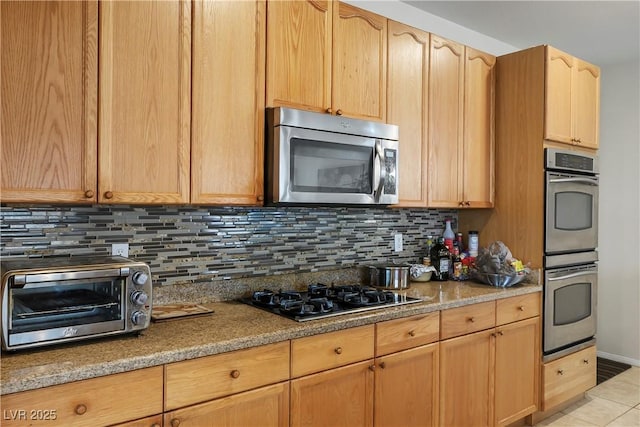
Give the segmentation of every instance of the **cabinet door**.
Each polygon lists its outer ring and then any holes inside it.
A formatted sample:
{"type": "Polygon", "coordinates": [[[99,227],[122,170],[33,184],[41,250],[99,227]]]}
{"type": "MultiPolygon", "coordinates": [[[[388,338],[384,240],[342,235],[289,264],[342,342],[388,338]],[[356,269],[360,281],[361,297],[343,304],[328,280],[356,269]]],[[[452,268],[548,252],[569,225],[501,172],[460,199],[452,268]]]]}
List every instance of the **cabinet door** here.
{"type": "Polygon", "coordinates": [[[434,426],[438,425],[438,342],[393,354],[376,359],[375,382],[375,404],[374,426],[379,427],[388,426],[419,427],[434,426]]]}
{"type": "Polygon", "coordinates": [[[492,425],[493,419],[493,392],[494,340],[492,334],[495,332],[491,329],[440,342],[440,426],[461,427],[465,426],[476,427],[492,425]]]}
{"type": "Polygon", "coordinates": [[[370,360],[303,377],[291,381],[291,426],[341,426],[345,427],[360,426],[365,427],[373,425],[373,386],[374,382],[373,361],[370,360]]]}
{"type": "Polygon", "coordinates": [[[509,424],[535,412],[538,402],[538,387],[540,351],[539,328],[540,317],[536,317],[499,327],[496,332],[495,367],[495,416],[496,424],[501,426],[509,424]]]}
{"type": "Polygon", "coordinates": [[[399,168],[402,172],[398,207],[427,207],[427,166],[428,97],[429,33],[389,20],[388,25],[388,46],[387,119],[388,123],[398,125],[401,133],[400,140],[399,168]]]}
{"type": "Polygon", "coordinates": [[[493,207],[494,197],[494,129],[495,69],[496,57],[471,48],[466,47],[465,52],[464,123],[462,180],[463,199],[465,207],[493,207]]]}
{"type": "Polygon", "coordinates": [[[289,1],[269,0],[267,6],[267,16],[266,99],[266,106],[285,106],[314,111],[325,111],[331,107],[331,79],[332,19],[333,1],[321,0],[289,1]]]}
{"type": "Polygon", "coordinates": [[[192,427],[213,426],[236,427],[289,427],[289,383],[285,382],[233,395],[205,403],[165,413],[164,418],[164,426],[192,427]]]}
{"type": "Polygon", "coordinates": [[[460,191],[461,184],[459,180],[462,163],[462,158],[460,154],[463,135],[464,79],[464,46],[431,34],[431,58],[429,84],[429,159],[428,163],[429,183],[428,195],[429,207],[459,207],[462,200],[462,195],[460,191]]]}
{"type": "Polygon", "coordinates": [[[108,1],[100,2],[100,62],[99,157],[99,203],[189,203],[191,41],[191,2],[174,0],[158,2],[130,2],[108,1]]]}
{"type": "Polygon", "coordinates": [[[571,93],[572,89],[572,83],[573,57],[563,52],[549,46],[547,46],[546,66],[545,111],[545,127],[544,138],[550,140],[570,144],[572,143],[572,116],[571,107],[572,97],[571,93]]]}
{"type": "Polygon", "coordinates": [[[61,202],[90,203],[96,201],[97,183],[97,1],[75,2],[60,1],[32,2],[3,1],[0,6],[0,35],[1,122],[1,202],[61,202]]]}
{"type": "Polygon", "coordinates": [[[383,17],[338,1],[334,6],[333,17],[333,57],[332,80],[332,107],[335,114],[385,122],[386,112],[387,20],[383,17]]]}
{"type": "Polygon", "coordinates": [[[263,202],[264,77],[265,4],[261,1],[247,1],[237,2],[200,0],[194,2],[193,49],[193,78],[191,180],[191,202],[199,204],[209,203],[255,205],[263,202]]]}
{"type": "Polygon", "coordinates": [[[574,136],[580,146],[597,149],[599,145],[599,110],[600,72],[599,68],[576,58],[574,70],[574,93],[573,97],[574,113],[574,136]]]}

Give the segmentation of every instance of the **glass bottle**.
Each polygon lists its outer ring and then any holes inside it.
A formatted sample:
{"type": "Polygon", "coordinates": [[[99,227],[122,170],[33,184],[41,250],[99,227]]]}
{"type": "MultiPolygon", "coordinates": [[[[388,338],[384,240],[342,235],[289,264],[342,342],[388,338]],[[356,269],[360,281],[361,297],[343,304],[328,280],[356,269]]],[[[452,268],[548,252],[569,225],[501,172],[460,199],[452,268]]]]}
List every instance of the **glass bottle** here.
{"type": "Polygon", "coordinates": [[[432,248],[430,255],[432,265],[436,270],[433,275],[433,279],[440,281],[445,281],[449,280],[450,252],[444,244],[444,238],[440,237],[432,248]]]}

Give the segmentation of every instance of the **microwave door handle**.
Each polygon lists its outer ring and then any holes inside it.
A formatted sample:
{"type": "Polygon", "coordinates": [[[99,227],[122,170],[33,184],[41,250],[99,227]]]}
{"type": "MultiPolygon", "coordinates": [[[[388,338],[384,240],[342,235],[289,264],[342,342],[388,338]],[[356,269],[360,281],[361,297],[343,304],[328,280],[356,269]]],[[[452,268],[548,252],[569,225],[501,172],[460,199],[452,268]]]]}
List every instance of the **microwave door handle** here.
{"type": "Polygon", "coordinates": [[[594,271],[587,271],[583,272],[578,272],[565,275],[551,278],[548,278],[548,281],[556,281],[569,279],[584,276],[592,275],[596,272],[594,271]]]}
{"type": "Polygon", "coordinates": [[[595,186],[599,186],[597,181],[586,178],[555,178],[548,181],[551,183],[562,183],[575,182],[582,183],[595,186]]]}
{"type": "Polygon", "coordinates": [[[386,178],[385,159],[384,153],[382,149],[382,145],[380,140],[376,140],[375,145],[376,159],[378,160],[377,164],[374,159],[374,181],[378,183],[377,188],[374,192],[375,202],[378,203],[380,199],[386,178]]]}

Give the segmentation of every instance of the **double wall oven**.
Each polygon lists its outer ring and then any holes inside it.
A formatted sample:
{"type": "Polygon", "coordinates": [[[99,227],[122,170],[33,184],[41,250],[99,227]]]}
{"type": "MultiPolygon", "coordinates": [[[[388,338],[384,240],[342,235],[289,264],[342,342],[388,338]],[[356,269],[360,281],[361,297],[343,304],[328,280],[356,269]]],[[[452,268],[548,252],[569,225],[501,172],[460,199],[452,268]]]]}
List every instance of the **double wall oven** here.
{"type": "Polygon", "coordinates": [[[543,351],[545,360],[550,360],[593,344],[596,331],[597,262],[598,230],[598,165],[596,156],[584,153],[547,148],[545,152],[545,226],[543,351]]]}

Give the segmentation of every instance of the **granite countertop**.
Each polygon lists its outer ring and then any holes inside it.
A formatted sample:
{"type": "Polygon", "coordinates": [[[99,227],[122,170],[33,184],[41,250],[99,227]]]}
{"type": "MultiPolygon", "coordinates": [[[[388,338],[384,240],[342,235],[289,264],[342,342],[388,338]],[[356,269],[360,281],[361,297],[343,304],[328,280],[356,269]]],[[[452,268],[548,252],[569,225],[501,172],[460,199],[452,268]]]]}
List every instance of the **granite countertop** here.
{"type": "Polygon", "coordinates": [[[344,315],[300,323],[236,301],[203,304],[214,311],[212,315],[153,323],[142,334],[107,338],[14,353],[3,352],[0,363],[0,394],[7,394],[164,364],[327,332],[454,307],[542,291],[540,284],[522,284],[509,288],[497,288],[469,282],[432,282],[423,283],[412,282],[410,288],[404,291],[406,295],[420,298],[424,302],[361,313],[344,315]]]}

